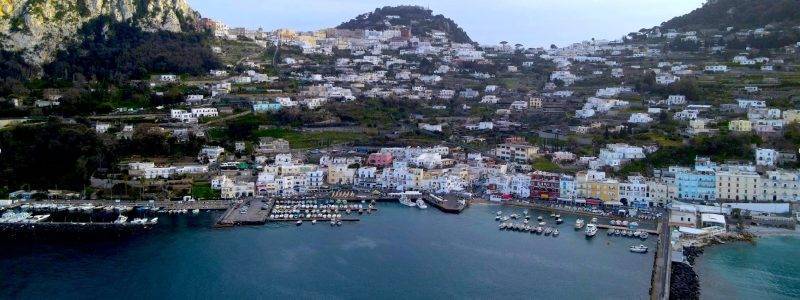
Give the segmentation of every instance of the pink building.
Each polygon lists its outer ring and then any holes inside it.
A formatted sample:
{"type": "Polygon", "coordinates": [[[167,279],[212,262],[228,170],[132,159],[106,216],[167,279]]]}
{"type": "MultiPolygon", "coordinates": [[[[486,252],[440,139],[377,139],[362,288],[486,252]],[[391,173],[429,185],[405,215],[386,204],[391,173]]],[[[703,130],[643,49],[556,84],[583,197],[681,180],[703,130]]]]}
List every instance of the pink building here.
{"type": "Polygon", "coordinates": [[[367,164],[370,165],[378,167],[384,167],[392,164],[393,160],[393,157],[391,153],[373,153],[368,156],[367,164]]]}

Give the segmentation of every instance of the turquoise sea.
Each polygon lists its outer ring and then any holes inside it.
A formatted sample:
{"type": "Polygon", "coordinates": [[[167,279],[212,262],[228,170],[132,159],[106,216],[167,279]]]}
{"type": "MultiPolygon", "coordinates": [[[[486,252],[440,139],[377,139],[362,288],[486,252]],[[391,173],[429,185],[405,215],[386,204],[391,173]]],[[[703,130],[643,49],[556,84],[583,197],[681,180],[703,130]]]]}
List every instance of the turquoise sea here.
{"type": "Polygon", "coordinates": [[[696,270],[700,277],[701,293],[702,299],[800,299],[800,238],[791,236],[772,236],[758,239],[755,245],[744,243],[736,243],[711,247],[706,249],[704,254],[696,260],[696,270]]]}
{"type": "MultiPolygon", "coordinates": [[[[224,229],[209,228],[219,213],[177,216],[161,216],[159,225],[151,232],[119,240],[39,242],[3,242],[0,249],[0,299],[237,299],[241,298],[370,299],[643,299],[647,298],[653,260],[652,254],[635,254],[628,251],[629,245],[640,244],[642,240],[607,236],[603,231],[589,241],[582,233],[573,229],[574,217],[566,216],[558,238],[515,232],[499,231],[494,216],[497,209],[520,214],[523,210],[482,205],[471,206],[461,215],[444,214],[432,208],[427,210],[403,207],[398,204],[379,204],[379,213],[364,216],[362,221],[335,228],[325,224],[295,226],[290,224],[224,229]]],[[[652,236],[645,244],[654,249],[656,239],[652,236]]],[[[540,214],[546,217],[548,213],[533,211],[534,218],[540,214]]]]}

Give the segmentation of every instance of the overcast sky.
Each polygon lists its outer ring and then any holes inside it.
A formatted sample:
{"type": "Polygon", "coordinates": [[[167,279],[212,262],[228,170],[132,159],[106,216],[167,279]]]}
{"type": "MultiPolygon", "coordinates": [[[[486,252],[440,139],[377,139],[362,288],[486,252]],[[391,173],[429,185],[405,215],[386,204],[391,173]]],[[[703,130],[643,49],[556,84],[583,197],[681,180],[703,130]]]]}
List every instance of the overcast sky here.
{"type": "Polygon", "coordinates": [[[475,40],[483,44],[499,42],[503,40],[528,46],[548,46],[553,43],[563,45],[592,38],[603,39],[616,39],[627,33],[656,25],[673,17],[687,13],[702,5],[706,0],[426,0],[412,1],[390,0],[188,0],[192,7],[204,16],[219,20],[233,27],[263,28],[269,30],[280,28],[290,28],[300,30],[312,30],[333,27],[362,13],[372,11],[377,7],[388,5],[413,4],[429,7],[437,14],[442,14],[454,20],[475,40]]]}

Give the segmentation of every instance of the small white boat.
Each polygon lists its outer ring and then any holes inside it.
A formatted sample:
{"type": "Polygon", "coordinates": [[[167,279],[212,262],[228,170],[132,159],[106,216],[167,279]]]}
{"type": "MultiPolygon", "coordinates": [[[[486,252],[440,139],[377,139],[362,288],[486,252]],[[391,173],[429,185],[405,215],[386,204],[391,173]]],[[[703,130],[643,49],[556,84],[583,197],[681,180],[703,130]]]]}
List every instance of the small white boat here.
{"type": "Polygon", "coordinates": [[[317,220],[315,219],[311,221],[312,225],[315,225],[317,222],[317,220]]]}
{"type": "Polygon", "coordinates": [[[427,209],[428,207],[426,203],[421,199],[418,199],[416,202],[416,206],[421,209],[427,209]]]}
{"type": "Polygon", "coordinates": [[[302,225],[303,221],[302,220],[298,220],[296,223],[296,226],[298,226],[302,225]]]}
{"type": "Polygon", "coordinates": [[[541,216],[538,216],[537,220],[540,221],[544,220],[542,219],[544,218],[540,215],[541,216]]]}
{"type": "Polygon", "coordinates": [[[637,246],[630,246],[630,251],[636,253],[645,253],[648,251],[648,247],[647,247],[644,245],[639,245],[637,246]]]}
{"type": "Polygon", "coordinates": [[[117,219],[114,222],[114,224],[123,224],[127,222],[128,218],[128,217],[123,215],[119,215],[117,219]]]}
{"type": "Polygon", "coordinates": [[[158,222],[158,218],[156,217],[154,218],[149,221],[151,225],[152,224],[157,224],[158,222]]]}
{"type": "Polygon", "coordinates": [[[556,219],[556,224],[561,224],[563,223],[563,219],[561,219],[560,217],[556,219]]]}
{"type": "Polygon", "coordinates": [[[559,235],[559,231],[558,229],[554,229],[552,234],[554,237],[559,235]]]}
{"type": "Polygon", "coordinates": [[[596,225],[594,224],[590,224],[586,225],[585,235],[590,238],[595,236],[598,230],[596,225]]]}
{"type": "Polygon", "coordinates": [[[582,219],[577,219],[574,226],[576,230],[578,230],[582,229],[585,225],[584,220],[582,219]]]}

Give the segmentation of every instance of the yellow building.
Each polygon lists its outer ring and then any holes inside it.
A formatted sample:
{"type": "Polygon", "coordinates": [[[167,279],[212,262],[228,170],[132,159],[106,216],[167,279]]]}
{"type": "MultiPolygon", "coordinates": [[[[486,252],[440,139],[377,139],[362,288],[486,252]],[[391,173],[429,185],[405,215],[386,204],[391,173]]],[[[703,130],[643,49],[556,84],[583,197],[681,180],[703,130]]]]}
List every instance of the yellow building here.
{"type": "Polygon", "coordinates": [[[282,40],[291,40],[295,39],[297,35],[296,31],[289,29],[279,29],[274,33],[282,40]]]}
{"type": "Polygon", "coordinates": [[[330,165],[328,168],[327,179],[327,183],[333,185],[346,185],[354,183],[356,169],[347,168],[349,166],[342,164],[338,164],[336,165],[330,165]]]}
{"type": "Polygon", "coordinates": [[[619,182],[616,180],[606,178],[604,172],[590,170],[588,171],[577,173],[576,177],[577,185],[577,196],[580,198],[587,198],[598,199],[604,202],[617,202],[619,198],[619,182]]]}
{"type": "Polygon", "coordinates": [[[741,132],[750,132],[752,129],[752,125],[750,121],[748,120],[733,120],[729,122],[729,126],[728,127],[730,131],[741,132]]]}
{"type": "Polygon", "coordinates": [[[787,110],[783,112],[783,116],[785,123],[795,123],[800,122],[800,110],[787,110]]]}

